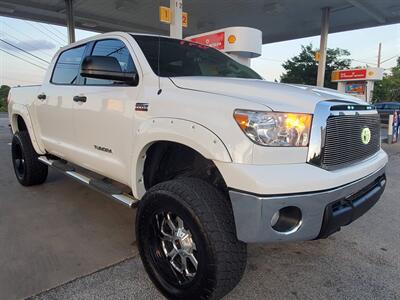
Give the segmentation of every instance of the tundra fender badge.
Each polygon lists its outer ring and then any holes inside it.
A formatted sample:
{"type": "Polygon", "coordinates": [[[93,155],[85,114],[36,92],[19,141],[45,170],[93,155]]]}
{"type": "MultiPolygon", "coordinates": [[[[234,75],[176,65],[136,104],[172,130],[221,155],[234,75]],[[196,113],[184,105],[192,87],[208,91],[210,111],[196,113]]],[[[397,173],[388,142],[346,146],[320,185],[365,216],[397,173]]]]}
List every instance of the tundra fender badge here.
{"type": "Polygon", "coordinates": [[[102,151],[108,153],[110,153],[111,155],[112,151],[112,150],[108,148],[96,145],[94,145],[94,148],[97,150],[102,151]]]}
{"type": "Polygon", "coordinates": [[[135,107],[135,111],[148,111],[149,104],[147,103],[136,103],[135,107]]]}

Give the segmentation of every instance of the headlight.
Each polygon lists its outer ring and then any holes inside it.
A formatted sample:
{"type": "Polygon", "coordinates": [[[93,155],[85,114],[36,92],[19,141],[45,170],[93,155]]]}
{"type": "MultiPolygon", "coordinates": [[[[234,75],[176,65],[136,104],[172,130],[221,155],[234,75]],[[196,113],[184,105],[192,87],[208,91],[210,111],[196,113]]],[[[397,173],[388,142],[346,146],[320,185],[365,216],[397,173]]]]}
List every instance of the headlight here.
{"type": "Polygon", "coordinates": [[[283,113],[279,112],[265,112],[241,110],[235,110],[234,117],[239,126],[249,138],[258,144],[265,146],[281,146],[304,147],[308,146],[312,119],[312,114],[283,113]]]}

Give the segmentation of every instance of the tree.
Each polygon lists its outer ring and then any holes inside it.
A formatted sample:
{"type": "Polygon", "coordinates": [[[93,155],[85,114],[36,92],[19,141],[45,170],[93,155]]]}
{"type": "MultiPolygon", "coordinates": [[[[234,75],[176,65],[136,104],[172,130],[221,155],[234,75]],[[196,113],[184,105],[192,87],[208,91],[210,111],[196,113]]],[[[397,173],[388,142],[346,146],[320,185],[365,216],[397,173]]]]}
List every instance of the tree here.
{"type": "Polygon", "coordinates": [[[1,85],[0,88],[0,111],[7,111],[7,98],[9,93],[10,87],[6,85],[1,85]]]}
{"type": "MultiPolygon", "coordinates": [[[[315,59],[315,54],[318,50],[314,50],[312,44],[301,46],[302,49],[299,55],[295,56],[284,62],[282,66],[286,71],[281,77],[281,82],[288,83],[293,83],[311,85],[316,85],[317,77],[318,64],[315,59]]],[[[350,55],[349,51],[338,48],[334,49],[327,49],[325,80],[325,87],[334,88],[336,90],[337,84],[331,82],[331,74],[333,70],[349,68],[352,60],[343,58],[350,55]]]]}
{"type": "Polygon", "coordinates": [[[395,101],[400,102],[400,56],[397,60],[397,66],[393,67],[390,74],[385,75],[382,81],[375,82],[373,96],[373,102],[378,102],[395,101]]]}

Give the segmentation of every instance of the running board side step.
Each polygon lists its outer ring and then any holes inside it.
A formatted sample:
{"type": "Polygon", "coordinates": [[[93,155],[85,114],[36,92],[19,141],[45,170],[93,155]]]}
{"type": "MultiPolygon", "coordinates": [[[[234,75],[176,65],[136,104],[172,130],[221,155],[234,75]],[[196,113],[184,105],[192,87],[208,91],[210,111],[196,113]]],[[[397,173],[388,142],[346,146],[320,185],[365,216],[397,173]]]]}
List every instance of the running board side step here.
{"type": "Polygon", "coordinates": [[[110,183],[108,183],[98,179],[91,178],[85,175],[79,173],[71,166],[67,164],[67,162],[60,160],[54,160],[49,158],[45,156],[41,156],[37,159],[43,163],[63,173],[69,177],[75,180],[85,184],[91,188],[95,190],[99,191],[108,196],[112,199],[128,207],[133,208],[137,206],[139,200],[123,192],[110,183]]]}

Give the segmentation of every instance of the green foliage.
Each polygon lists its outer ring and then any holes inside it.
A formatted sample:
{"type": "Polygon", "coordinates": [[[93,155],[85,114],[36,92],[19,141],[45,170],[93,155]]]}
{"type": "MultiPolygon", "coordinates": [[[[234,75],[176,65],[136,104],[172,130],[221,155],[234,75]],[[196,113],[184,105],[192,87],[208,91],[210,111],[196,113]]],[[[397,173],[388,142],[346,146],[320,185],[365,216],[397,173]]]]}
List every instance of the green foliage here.
{"type": "Polygon", "coordinates": [[[400,56],[397,61],[397,66],[392,69],[391,74],[385,75],[382,81],[376,81],[374,87],[373,102],[388,102],[393,101],[400,102],[400,56]]]}
{"type": "Polygon", "coordinates": [[[1,85],[0,88],[0,112],[6,112],[7,110],[7,98],[9,93],[10,87],[6,85],[1,85]]]}
{"type": "MultiPolygon", "coordinates": [[[[308,45],[304,46],[303,45],[300,54],[284,62],[282,66],[286,71],[281,77],[281,82],[288,83],[293,83],[311,85],[316,85],[317,77],[318,64],[315,60],[315,53],[319,50],[313,49],[312,43],[308,45]]],[[[326,62],[327,60],[325,75],[325,87],[334,88],[336,90],[337,84],[331,82],[331,74],[333,70],[349,68],[352,60],[343,58],[350,55],[349,51],[338,48],[334,49],[327,49],[327,53],[326,62]]]]}

